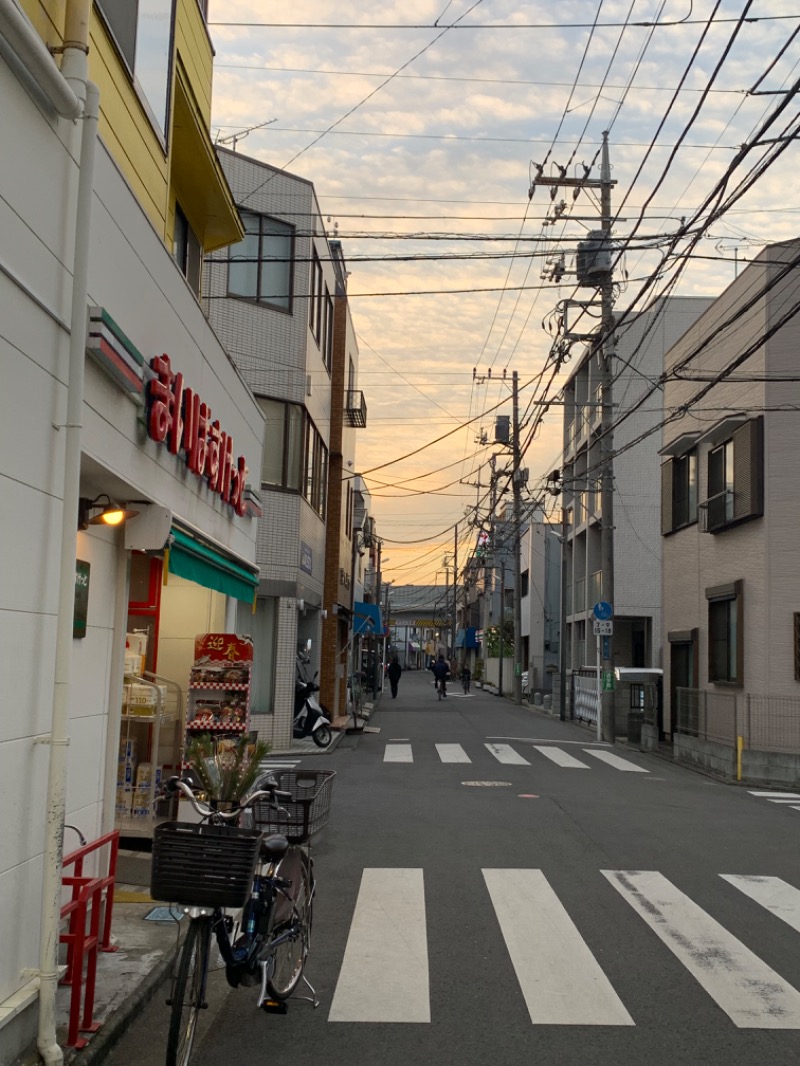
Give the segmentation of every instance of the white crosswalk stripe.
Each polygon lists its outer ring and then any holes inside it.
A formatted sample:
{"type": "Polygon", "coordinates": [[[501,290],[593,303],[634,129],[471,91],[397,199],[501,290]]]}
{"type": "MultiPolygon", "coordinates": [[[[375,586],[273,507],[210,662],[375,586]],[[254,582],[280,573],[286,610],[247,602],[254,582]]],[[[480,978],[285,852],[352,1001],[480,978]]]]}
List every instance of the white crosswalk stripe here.
{"type": "MultiPolygon", "coordinates": [[[[473,876],[483,878],[487,914],[493,913],[532,1025],[636,1026],[622,998],[625,986],[614,987],[576,925],[591,920],[591,916],[570,914],[542,870],[485,868],[473,876]]],[[[424,875],[422,868],[364,869],[328,1021],[334,1022],[377,1023],[431,1023],[430,970],[424,875]]],[[[800,993],[719,922],[658,871],[598,871],[632,908],[720,1009],[720,1023],[744,1029],[800,1030],[800,993]]],[[[719,876],[745,896],[742,906],[760,905],[800,934],[800,889],[772,876],[724,874],[719,876]]],[[[634,943],[637,933],[621,923],[634,943]]],[[[459,988],[458,975],[453,975],[453,988],[459,988]]],[[[746,913],[741,920],[748,929],[746,913]]]]}
{"type": "Polygon", "coordinates": [[[484,746],[501,764],[512,765],[529,765],[531,764],[509,745],[489,743],[484,746]]]}
{"type": "Polygon", "coordinates": [[[743,875],[719,875],[725,880],[785,922],[796,931],[800,933],[800,891],[779,878],[771,876],[743,875]]]}
{"type": "Polygon", "coordinates": [[[445,763],[471,763],[471,760],[460,744],[443,744],[436,744],[436,749],[442,762],[445,763]]]}
{"type": "Polygon", "coordinates": [[[650,773],[646,769],[631,762],[604,749],[597,749],[583,748],[584,752],[593,756],[599,760],[616,769],[625,772],[650,773]]]}
{"type": "Polygon", "coordinates": [[[652,871],[601,871],[608,880],[739,1028],[780,1029],[800,1029],[800,994],[727,930],[659,873],[652,871]]]}
{"type": "Polygon", "coordinates": [[[422,869],[365,869],[328,1020],[332,1022],[388,1022],[421,1023],[430,1022],[429,971],[423,876],[422,869]]]}
{"type": "Polygon", "coordinates": [[[550,747],[542,745],[534,745],[534,749],[553,762],[564,768],[577,768],[590,769],[588,765],[562,749],[555,747],[550,747]]]}
{"type": "Polygon", "coordinates": [[[483,869],[483,873],[532,1023],[559,1025],[634,1025],[633,1021],[561,903],[540,870],[521,870],[483,869]]]}
{"type": "Polygon", "coordinates": [[[411,744],[404,744],[394,743],[386,746],[384,756],[384,762],[410,763],[413,762],[413,754],[411,744]]]}

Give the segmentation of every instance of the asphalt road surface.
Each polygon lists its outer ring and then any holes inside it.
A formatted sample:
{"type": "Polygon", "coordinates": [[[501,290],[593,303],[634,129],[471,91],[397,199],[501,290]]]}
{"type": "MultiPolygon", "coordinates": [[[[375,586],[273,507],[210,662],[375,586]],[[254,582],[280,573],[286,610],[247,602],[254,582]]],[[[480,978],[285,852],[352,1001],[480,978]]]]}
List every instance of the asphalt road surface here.
{"type": "MultiPolygon", "coordinates": [[[[597,745],[593,731],[476,691],[467,698],[453,685],[446,701],[437,701],[429,673],[404,673],[396,701],[386,693],[371,723],[378,731],[345,738],[334,751],[305,765],[337,770],[331,822],[314,849],[318,886],[308,975],[322,1001],[319,1007],[293,1000],[285,1017],[256,1012],[253,989],[227,991],[222,973],[212,975],[213,993],[192,1061],[195,1066],[284,1062],[293,1066],[486,1066],[677,1066],[754,1066],[800,1064],[800,803],[721,783],[625,745],[597,745]]],[[[159,995],[111,1056],[114,1065],[162,1063],[167,1010],[159,995]]]]}

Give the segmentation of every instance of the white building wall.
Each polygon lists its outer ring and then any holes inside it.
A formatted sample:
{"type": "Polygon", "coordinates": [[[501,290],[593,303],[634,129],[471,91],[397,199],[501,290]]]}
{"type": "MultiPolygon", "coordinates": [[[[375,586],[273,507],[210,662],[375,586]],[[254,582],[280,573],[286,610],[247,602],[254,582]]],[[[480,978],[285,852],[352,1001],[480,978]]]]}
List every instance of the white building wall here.
{"type": "MultiPolygon", "coordinates": [[[[0,137],[5,145],[0,192],[0,359],[4,372],[0,398],[0,662],[4,684],[0,728],[0,799],[7,818],[0,864],[0,1004],[26,981],[25,972],[37,967],[48,746],[38,741],[49,732],[52,710],[64,461],[64,435],[76,168],[60,137],[72,138],[74,126],[49,120],[23,91],[5,63],[0,63],[0,137]]],[[[99,145],[93,208],[89,302],[106,308],[147,359],[166,351],[233,437],[235,449],[255,467],[260,457],[263,415],[203,317],[200,307],[106,151],[99,145]]],[[[91,563],[87,636],[73,642],[66,816],[91,839],[103,826],[109,757],[118,727],[119,693],[111,692],[111,680],[124,652],[124,633],[117,632],[120,565],[126,560],[117,534],[93,528],[76,539],[78,557],[91,563]]],[[[255,521],[234,517],[230,508],[186,472],[185,464],[145,436],[139,410],[87,359],[83,427],[83,482],[87,491],[124,492],[124,498],[161,503],[245,561],[255,558],[255,521]]]]}

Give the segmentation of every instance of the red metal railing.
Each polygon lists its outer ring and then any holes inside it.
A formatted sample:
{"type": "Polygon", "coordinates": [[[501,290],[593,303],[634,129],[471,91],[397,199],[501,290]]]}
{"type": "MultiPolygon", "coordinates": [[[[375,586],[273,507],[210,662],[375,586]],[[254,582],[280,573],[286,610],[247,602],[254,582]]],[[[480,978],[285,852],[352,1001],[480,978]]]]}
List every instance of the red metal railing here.
{"type": "Polygon", "coordinates": [[[69,918],[68,929],[60,934],[60,942],[67,945],[66,972],[61,983],[72,987],[67,1046],[81,1048],[88,1042],[80,1036],[80,1032],[96,1032],[100,1025],[93,1021],[93,1013],[98,949],[107,953],[118,949],[110,943],[113,906],[113,893],[119,844],[119,831],[114,830],[63,857],[63,868],[74,867],[73,876],[62,876],[62,884],[71,890],[71,899],[61,907],[61,920],[69,918]],[[83,876],[84,858],[105,847],[109,848],[107,872],[99,876],[83,876]],[[81,1010],[81,992],[86,986],[81,1010]]]}

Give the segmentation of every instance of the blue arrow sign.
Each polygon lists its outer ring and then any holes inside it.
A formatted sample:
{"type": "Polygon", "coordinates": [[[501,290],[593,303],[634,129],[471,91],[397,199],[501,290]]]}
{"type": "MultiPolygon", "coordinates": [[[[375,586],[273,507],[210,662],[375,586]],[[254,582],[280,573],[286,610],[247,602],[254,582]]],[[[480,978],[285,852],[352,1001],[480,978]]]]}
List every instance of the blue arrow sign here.
{"type": "Polygon", "coordinates": [[[612,618],[613,614],[613,610],[612,605],[604,601],[600,601],[594,605],[593,610],[594,617],[598,620],[608,620],[612,618]]]}

